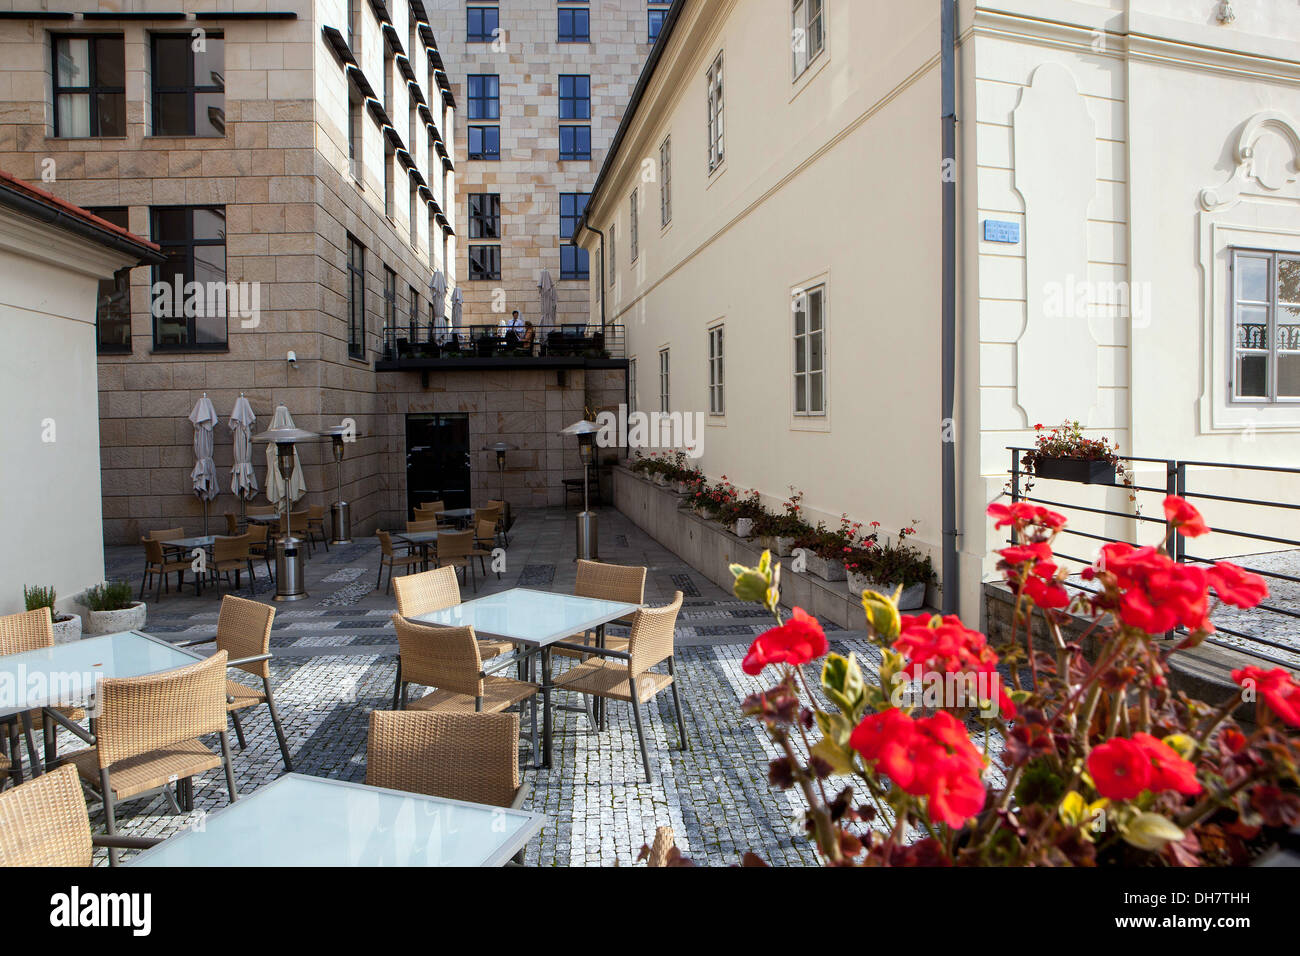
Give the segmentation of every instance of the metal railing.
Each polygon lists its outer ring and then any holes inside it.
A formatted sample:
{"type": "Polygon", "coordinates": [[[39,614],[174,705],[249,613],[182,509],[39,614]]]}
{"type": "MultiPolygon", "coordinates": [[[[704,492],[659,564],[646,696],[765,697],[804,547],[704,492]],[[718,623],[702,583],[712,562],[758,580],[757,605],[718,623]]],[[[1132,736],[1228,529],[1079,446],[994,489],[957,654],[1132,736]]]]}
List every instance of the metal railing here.
{"type": "Polygon", "coordinates": [[[385,361],[480,359],[521,359],[553,357],[604,359],[621,359],[626,357],[625,329],[622,325],[590,326],[583,324],[562,324],[545,329],[536,328],[531,335],[526,330],[522,333],[504,330],[498,325],[468,325],[455,329],[435,328],[422,324],[389,326],[382,329],[385,361]]]}
{"type": "MultiPolygon", "coordinates": [[[[1240,506],[1261,517],[1260,528],[1281,529],[1282,534],[1209,524],[1210,532],[1244,544],[1254,542],[1277,547],[1242,556],[1193,553],[1198,543],[1209,538],[1188,539],[1176,533],[1157,505],[1157,517],[1136,512],[1063,501],[1032,494],[1021,484],[1047,480],[1025,472],[1022,459],[1034,449],[1012,446],[1009,491],[1012,502],[1026,501],[1065,512],[1074,511],[1131,521],[1139,528],[1152,524],[1164,526],[1165,549],[1177,562],[1208,565],[1226,559],[1272,582],[1300,585],[1300,550],[1295,550],[1294,574],[1278,568],[1261,567],[1258,559],[1272,553],[1300,549],[1300,534],[1295,513],[1300,510],[1300,468],[1118,456],[1121,462],[1131,464],[1132,483],[1115,486],[1134,495],[1179,495],[1205,511],[1198,502],[1209,501],[1240,506]],[[1209,475],[1223,476],[1235,484],[1251,476],[1295,477],[1294,489],[1283,501],[1219,493],[1204,486],[1209,475]],[[1164,485],[1142,485],[1137,476],[1140,465],[1164,474],[1164,485]]],[[[1249,612],[1233,611],[1230,616],[1234,625],[1243,620],[1256,626],[1253,633],[1215,620],[1216,634],[1236,639],[1228,642],[1213,634],[1206,642],[1292,669],[1300,668],[1300,601],[1293,607],[1282,607],[1275,596],[1249,612]],[[1278,642],[1272,634],[1258,633],[1280,625],[1292,639],[1278,642]],[[1277,656],[1276,651],[1289,655],[1289,659],[1277,656]]],[[[1062,534],[1086,541],[1110,542],[1116,538],[1066,526],[1062,534]]],[[[1094,560],[1058,550],[1054,553],[1060,558],[1088,566],[1094,560]]],[[[1066,585],[1092,594],[1097,589],[1069,578],[1066,585]]],[[[1151,542],[1125,541],[1134,547],[1151,542]]],[[[1010,540],[1014,545],[1017,537],[1013,529],[1010,540]]]]}

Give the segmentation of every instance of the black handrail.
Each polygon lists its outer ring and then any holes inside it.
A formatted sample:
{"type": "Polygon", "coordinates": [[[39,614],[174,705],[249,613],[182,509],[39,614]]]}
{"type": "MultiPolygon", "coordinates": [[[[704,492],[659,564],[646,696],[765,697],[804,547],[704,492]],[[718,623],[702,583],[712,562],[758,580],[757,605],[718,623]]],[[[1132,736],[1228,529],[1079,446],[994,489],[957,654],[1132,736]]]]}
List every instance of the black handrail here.
{"type": "Polygon", "coordinates": [[[592,327],[582,323],[565,323],[543,329],[539,327],[521,332],[498,325],[462,325],[455,329],[419,324],[404,323],[382,328],[385,360],[426,359],[565,357],[626,358],[626,342],[623,325],[592,327]]]}

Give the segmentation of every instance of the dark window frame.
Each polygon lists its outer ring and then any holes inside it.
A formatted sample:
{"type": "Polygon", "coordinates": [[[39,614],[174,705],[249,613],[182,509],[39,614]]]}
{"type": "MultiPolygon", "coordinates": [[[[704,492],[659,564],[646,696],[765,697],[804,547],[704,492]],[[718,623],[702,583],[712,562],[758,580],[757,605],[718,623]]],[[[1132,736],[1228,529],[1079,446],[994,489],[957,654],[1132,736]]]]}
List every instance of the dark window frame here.
{"type": "Polygon", "coordinates": [[[469,245],[467,251],[468,273],[468,281],[501,281],[501,246],[497,244],[481,244],[479,245],[469,245]],[[488,256],[485,264],[481,258],[484,255],[488,256]],[[476,254],[481,257],[476,263],[476,254]]]}
{"type": "Polygon", "coordinates": [[[366,247],[350,233],[347,236],[348,245],[346,266],[348,283],[347,347],[349,358],[365,360],[365,259],[366,247]]]}
{"type": "Polygon", "coordinates": [[[477,124],[468,126],[467,144],[468,158],[472,160],[491,161],[500,161],[501,156],[500,143],[500,126],[492,124],[477,124]],[[495,138],[495,148],[491,150],[484,149],[487,138],[495,138]],[[479,149],[475,151],[474,144],[475,133],[479,133],[479,149]],[[488,137],[489,132],[493,135],[488,137]]]}
{"type": "MultiPolygon", "coordinates": [[[[131,326],[132,312],[130,277],[133,268],[126,267],[116,271],[111,279],[99,279],[95,318],[97,354],[132,354],[131,326]],[[107,342],[104,337],[105,322],[101,311],[106,295],[110,300],[116,296],[123,296],[125,300],[125,342],[107,342]]],[[[96,207],[87,209],[93,214],[123,228],[128,228],[128,206],[96,207]]]]}
{"type": "Polygon", "coordinates": [[[589,253],[571,241],[574,235],[590,197],[590,193],[575,193],[560,193],[560,216],[559,235],[561,240],[570,240],[561,244],[560,253],[560,279],[565,280],[588,280],[590,276],[590,260],[589,253]]]}
{"type": "Polygon", "coordinates": [[[468,74],[466,80],[466,116],[467,120],[500,121],[500,74],[468,74]],[[485,92],[484,87],[492,87],[492,93],[485,92]],[[480,112],[486,105],[488,112],[480,112]],[[481,88],[475,92],[476,85],[481,88]]]}
{"type": "MultiPolygon", "coordinates": [[[[224,81],[220,86],[199,85],[194,77],[195,65],[195,52],[192,45],[192,36],[187,33],[153,32],[150,36],[150,78],[151,122],[150,133],[154,136],[179,136],[211,138],[225,138],[223,119],[223,133],[219,136],[196,133],[196,98],[201,94],[221,93],[222,97],[222,111],[224,117],[225,91],[224,81]],[[187,79],[185,83],[176,85],[159,85],[160,73],[158,66],[158,42],[178,39],[184,42],[187,56],[187,79]],[[160,95],[179,93],[187,96],[187,132],[160,131],[160,95]]],[[[211,31],[206,34],[205,40],[221,39],[223,46],[223,71],[224,67],[224,31],[211,31]]]]}
{"type": "Polygon", "coordinates": [[[576,121],[591,120],[591,78],[589,74],[560,74],[558,78],[557,91],[559,102],[559,119],[576,121]],[[585,93],[579,92],[580,82],[585,82],[585,93]],[[570,81],[570,93],[565,92],[566,81],[570,81]],[[569,108],[570,112],[566,113],[566,104],[571,104],[569,108]]]}
{"type": "MultiPolygon", "coordinates": [[[[228,257],[225,253],[228,235],[219,240],[213,239],[196,239],[194,235],[194,213],[201,210],[220,211],[222,222],[226,221],[226,207],[222,205],[164,205],[150,207],[150,236],[159,246],[164,254],[179,247],[187,249],[187,271],[183,278],[187,284],[194,280],[194,249],[198,247],[221,246],[228,264],[228,257]],[[167,239],[159,235],[160,212],[184,209],[188,214],[186,221],[186,235],[180,239],[167,239]]],[[[158,318],[150,302],[152,346],[153,352],[178,351],[229,351],[229,314],[223,316],[224,336],[220,342],[197,343],[196,316],[186,316],[186,341],[178,344],[160,344],[158,340],[158,318]]],[[[151,270],[151,286],[160,281],[172,281],[174,276],[164,277],[160,271],[165,265],[154,265],[151,270]]],[[[229,282],[228,270],[223,268],[223,282],[229,282]]]]}
{"type": "Polygon", "coordinates": [[[500,29],[499,6],[478,5],[466,7],[466,43],[489,43],[496,39],[494,32],[500,29]],[[492,14],[492,23],[488,25],[488,13],[492,14]],[[478,20],[475,24],[476,15],[478,20]]]}
{"type": "Polygon", "coordinates": [[[468,223],[468,238],[479,240],[498,240],[502,239],[501,228],[501,197],[499,193],[467,193],[466,211],[468,223]],[[485,200],[487,207],[485,211],[483,207],[485,200]]]}
{"type": "Polygon", "coordinates": [[[561,124],[559,128],[559,160],[564,161],[577,161],[588,160],[592,159],[591,142],[591,125],[577,124],[561,124]],[[573,137],[572,148],[565,150],[565,136],[566,132],[572,133],[573,137]],[[585,133],[585,149],[580,148],[581,133],[585,133]]]}
{"type": "Polygon", "coordinates": [[[53,126],[55,138],[122,138],[126,137],[125,84],[125,54],[124,33],[56,33],[51,36],[52,98],[53,126]],[[91,84],[86,86],[64,87],[59,84],[59,41],[85,38],[88,42],[88,56],[91,84]],[[85,137],[61,133],[59,99],[61,95],[87,95],[89,106],[89,134],[85,137]],[[122,87],[101,85],[98,81],[99,61],[96,40],[117,40],[121,47],[123,60],[123,83],[122,87]],[[121,97],[122,133],[106,134],[99,131],[99,96],[114,95],[121,97]]]}
{"type": "Polygon", "coordinates": [[[657,42],[668,12],[666,8],[662,9],[651,7],[647,12],[647,42],[653,44],[657,42]]]}
{"type": "Polygon", "coordinates": [[[591,43],[590,22],[590,9],[586,6],[562,6],[557,9],[557,43],[591,43]],[[566,31],[566,18],[568,22],[568,26],[566,31]]]}

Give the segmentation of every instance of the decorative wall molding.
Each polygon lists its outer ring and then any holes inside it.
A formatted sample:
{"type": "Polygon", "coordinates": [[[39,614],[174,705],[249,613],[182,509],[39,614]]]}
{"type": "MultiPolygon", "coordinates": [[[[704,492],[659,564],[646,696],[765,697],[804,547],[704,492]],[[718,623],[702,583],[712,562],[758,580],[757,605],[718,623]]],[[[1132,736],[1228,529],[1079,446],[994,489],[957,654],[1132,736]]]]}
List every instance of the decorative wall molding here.
{"type": "Polygon", "coordinates": [[[1199,197],[1200,209],[1210,212],[1230,208],[1238,203],[1245,192],[1257,186],[1267,194],[1279,193],[1300,181],[1300,136],[1295,121],[1282,111],[1270,110],[1255,114],[1243,126],[1233,153],[1236,168],[1230,178],[1222,185],[1203,189],[1199,197]]]}

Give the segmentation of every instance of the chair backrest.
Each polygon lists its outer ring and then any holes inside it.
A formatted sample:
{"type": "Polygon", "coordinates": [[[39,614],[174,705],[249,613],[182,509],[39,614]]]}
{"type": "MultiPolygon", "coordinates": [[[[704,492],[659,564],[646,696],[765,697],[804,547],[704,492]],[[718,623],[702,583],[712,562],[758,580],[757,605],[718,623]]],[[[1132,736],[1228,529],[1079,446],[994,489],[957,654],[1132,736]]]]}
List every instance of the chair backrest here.
{"type": "Polygon", "coordinates": [[[161,565],[164,561],[164,555],[160,540],[152,538],[144,538],[142,543],[146,553],[146,562],[150,565],[161,565]]]}
{"type": "Polygon", "coordinates": [[[165,673],[129,678],[104,679],[100,685],[101,713],[99,717],[96,750],[100,768],[108,767],[120,761],[226,729],[226,651],[220,650],[204,660],[165,673]]]}
{"type": "Polygon", "coordinates": [[[93,845],[87,808],[76,767],[70,763],[53,770],[0,794],[0,866],[84,867],[92,865],[93,845]]]}
{"type": "Polygon", "coordinates": [[[426,502],[416,505],[415,510],[417,519],[420,512],[428,512],[435,513],[445,511],[445,505],[443,501],[439,500],[438,501],[426,502]]]}
{"type": "Polygon", "coordinates": [[[54,642],[51,611],[49,607],[42,607],[29,611],[0,617],[0,655],[14,654],[53,646],[54,642]]]}
{"type": "Polygon", "coordinates": [[[477,543],[494,543],[496,532],[496,521],[489,519],[476,520],[476,533],[477,543]]]}
{"type": "Polygon", "coordinates": [[[391,536],[389,532],[377,529],[376,534],[380,541],[383,555],[389,557],[393,557],[393,549],[391,536]]]}
{"type": "Polygon", "coordinates": [[[307,509],[309,520],[324,520],[325,510],[323,505],[317,504],[310,504],[307,509]]]}
{"type": "Polygon", "coordinates": [[[249,538],[250,544],[265,544],[268,538],[268,529],[266,525],[258,523],[250,523],[245,534],[249,538]]]}
{"type": "Polygon", "coordinates": [[[475,525],[484,520],[490,521],[495,525],[499,519],[500,515],[499,509],[490,506],[483,508],[478,508],[474,509],[474,521],[475,525]]]}
{"type": "Polygon", "coordinates": [[[644,603],[644,590],[647,568],[642,566],[622,566],[581,559],[577,563],[574,595],[583,597],[638,604],[644,603]]]}
{"type": "Polygon", "coordinates": [[[518,759],[519,716],[512,713],[450,713],[373,711],[370,716],[366,776],[367,785],[501,807],[511,806],[520,786],[518,759]]]}
{"type": "Polygon", "coordinates": [[[161,529],[157,529],[146,533],[146,539],[151,539],[155,541],[162,541],[178,539],[185,537],[184,528],[178,528],[161,529]]]}
{"type": "Polygon", "coordinates": [[[214,562],[219,564],[227,561],[248,559],[251,537],[246,534],[232,537],[220,536],[214,536],[213,553],[214,562]]]}
{"type": "Polygon", "coordinates": [[[253,515],[269,515],[278,513],[278,505],[256,505],[256,506],[246,506],[246,514],[253,515]]]}
{"type": "Polygon", "coordinates": [[[407,521],[406,526],[406,532],[418,532],[439,531],[439,522],[435,519],[430,520],[423,520],[407,521]]]}
{"type": "MultiPolygon", "coordinates": [[[[216,633],[216,646],[227,653],[230,661],[268,653],[275,611],[273,606],[227,594],[222,599],[216,633]]],[[[269,661],[262,661],[237,665],[240,669],[259,677],[269,677],[269,661]]]]}
{"type": "Polygon", "coordinates": [[[440,532],[438,540],[438,555],[439,559],[463,557],[470,555],[474,548],[474,540],[475,532],[471,530],[456,532],[440,532]]]}
{"type": "Polygon", "coordinates": [[[455,567],[445,566],[421,573],[393,578],[393,585],[396,596],[398,612],[402,617],[414,617],[457,605],[462,601],[455,567]]]}
{"type": "Polygon", "coordinates": [[[397,633],[403,681],[476,697],[483,695],[482,665],[477,642],[472,627],[442,627],[412,622],[395,613],[392,618],[397,633]]]}
{"type": "Polygon", "coordinates": [[[683,594],[679,591],[674,594],[673,602],[667,606],[655,608],[644,608],[636,613],[633,619],[629,641],[630,667],[633,675],[638,675],[674,654],[675,623],[682,604],[683,594]]]}
{"type": "Polygon", "coordinates": [[[239,534],[237,516],[231,512],[225,512],[224,516],[226,528],[226,534],[229,536],[235,536],[239,534]]]}

